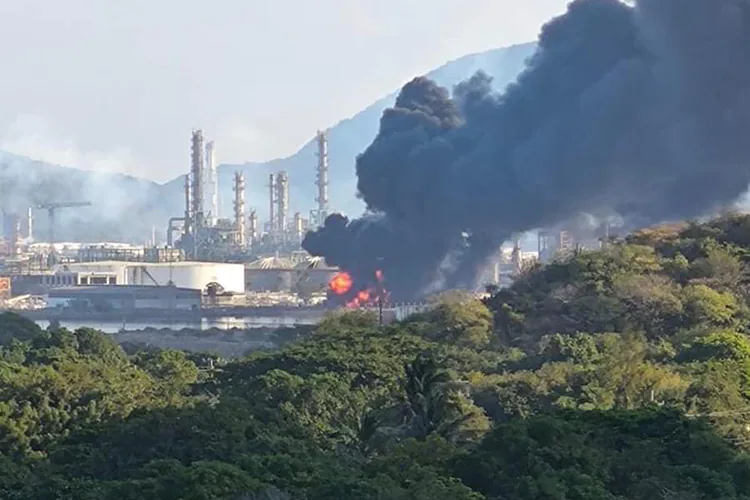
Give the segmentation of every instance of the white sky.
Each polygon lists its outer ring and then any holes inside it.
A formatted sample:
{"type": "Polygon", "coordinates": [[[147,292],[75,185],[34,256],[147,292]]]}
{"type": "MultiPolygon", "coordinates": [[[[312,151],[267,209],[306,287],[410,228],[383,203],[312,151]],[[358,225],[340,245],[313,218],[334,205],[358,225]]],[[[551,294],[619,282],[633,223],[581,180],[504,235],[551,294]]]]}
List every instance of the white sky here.
{"type": "Polygon", "coordinates": [[[126,172],[160,181],[169,180],[187,169],[191,128],[203,128],[208,137],[217,141],[217,157],[220,162],[260,161],[292,154],[317,131],[357,112],[410,79],[467,53],[533,40],[543,22],[564,10],[567,0],[151,0],[0,0],[0,149],[46,161],[90,169],[126,172]]]}

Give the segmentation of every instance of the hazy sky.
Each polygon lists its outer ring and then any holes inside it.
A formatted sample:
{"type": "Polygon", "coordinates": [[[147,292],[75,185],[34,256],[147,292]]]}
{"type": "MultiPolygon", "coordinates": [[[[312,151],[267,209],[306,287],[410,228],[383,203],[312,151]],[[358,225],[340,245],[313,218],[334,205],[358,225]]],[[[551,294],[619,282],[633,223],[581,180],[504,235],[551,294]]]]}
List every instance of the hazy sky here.
{"type": "Polygon", "coordinates": [[[47,161],[98,170],[124,171],[163,182],[188,169],[190,129],[201,128],[217,142],[217,158],[223,162],[257,161],[292,154],[317,131],[353,114],[412,78],[455,58],[471,53],[534,39],[542,23],[565,8],[566,0],[175,0],[0,0],[0,149],[47,161]]]}

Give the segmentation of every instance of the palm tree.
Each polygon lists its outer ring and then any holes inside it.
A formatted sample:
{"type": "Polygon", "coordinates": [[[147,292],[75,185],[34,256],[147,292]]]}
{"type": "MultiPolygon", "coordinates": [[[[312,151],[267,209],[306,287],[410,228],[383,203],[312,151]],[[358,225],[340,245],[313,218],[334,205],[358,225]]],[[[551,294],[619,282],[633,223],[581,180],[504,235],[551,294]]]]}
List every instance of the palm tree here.
{"type": "Polygon", "coordinates": [[[447,386],[451,379],[450,375],[444,370],[440,369],[432,357],[419,356],[405,367],[406,374],[405,389],[406,400],[405,411],[406,422],[411,428],[416,437],[423,438],[437,431],[445,422],[451,408],[447,386]]]}

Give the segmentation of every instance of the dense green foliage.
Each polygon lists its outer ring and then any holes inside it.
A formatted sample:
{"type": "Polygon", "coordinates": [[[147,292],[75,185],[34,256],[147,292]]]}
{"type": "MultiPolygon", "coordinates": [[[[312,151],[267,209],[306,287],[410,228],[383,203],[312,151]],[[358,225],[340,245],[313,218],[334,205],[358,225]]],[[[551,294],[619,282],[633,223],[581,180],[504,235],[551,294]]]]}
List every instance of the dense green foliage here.
{"type": "Polygon", "coordinates": [[[59,499],[284,499],[565,500],[750,499],[750,362],[748,262],[750,258],[750,217],[726,216],[711,222],[645,230],[595,253],[577,251],[550,264],[528,269],[511,288],[497,291],[484,303],[459,293],[443,294],[428,311],[396,324],[379,327],[374,316],[362,311],[330,316],[313,330],[281,331],[282,348],[228,361],[174,351],[124,352],[111,338],[93,330],[40,329],[12,314],[0,315],[0,498],[12,500],[59,499]]]}

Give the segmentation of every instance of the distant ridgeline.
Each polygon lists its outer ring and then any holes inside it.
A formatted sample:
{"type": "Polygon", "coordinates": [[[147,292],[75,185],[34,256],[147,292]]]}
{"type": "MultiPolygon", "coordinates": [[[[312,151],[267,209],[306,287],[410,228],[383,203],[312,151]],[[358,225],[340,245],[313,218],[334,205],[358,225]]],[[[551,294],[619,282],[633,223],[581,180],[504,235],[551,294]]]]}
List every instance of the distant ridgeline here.
{"type": "MultiPolygon", "coordinates": [[[[0,151],[0,196],[3,210],[25,214],[28,208],[51,202],[90,201],[93,206],[89,209],[61,210],[57,215],[57,241],[116,241],[139,243],[149,241],[154,227],[161,243],[165,243],[168,218],[181,216],[184,209],[184,179],[182,175],[163,185],[125,175],[93,172],[54,165],[0,151]]],[[[247,205],[257,209],[261,221],[268,218],[268,175],[280,171],[289,171],[291,213],[299,211],[306,215],[315,205],[315,176],[316,154],[315,130],[310,131],[310,140],[295,155],[259,164],[252,163],[218,166],[220,210],[222,214],[232,214],[232,177],[238,169],[247,179],[247,205]]],[[[332,208],[356,215],[363,210],[362,202],[356,198],[355,157],[363,151],[375,136],[382,111],[393,103],[395,93],[329,128],[330,154],[330,196],[332,208]]],[[[525,44],[466,56],[446,64],[427,75],[442,84],[452,86],[481,68],[495,76],[495,83],[500,88],[515,78],[520,71],[526,58],[533,52],[534,44],[525,44]]],[[[35,209],[35,233],[38,238],[47,238],[47,212],[35,209]]],[[[185,147],[184,164],[189,165],[190,151],[185,147]]]]}

